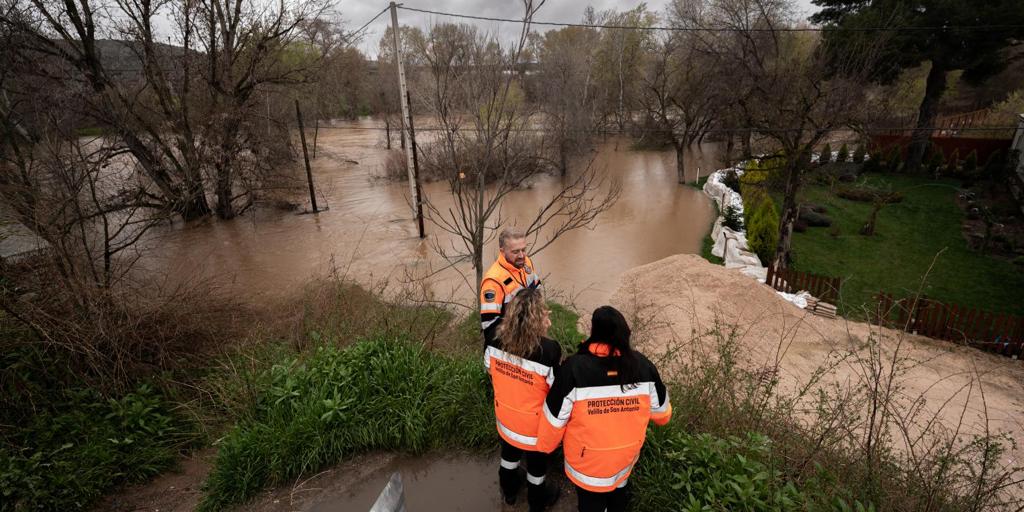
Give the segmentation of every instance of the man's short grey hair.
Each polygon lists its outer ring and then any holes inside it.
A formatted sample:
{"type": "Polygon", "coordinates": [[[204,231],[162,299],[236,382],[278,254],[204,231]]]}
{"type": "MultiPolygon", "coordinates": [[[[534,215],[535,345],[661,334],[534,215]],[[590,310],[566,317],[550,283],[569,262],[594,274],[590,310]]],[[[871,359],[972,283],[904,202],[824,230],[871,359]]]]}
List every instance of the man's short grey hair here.
{"type": "Polygon", "coordinates": [[[500,233],[498,238],[499,248],[504,248],[507,241],[515,239],[521,239],[526,237],[526,234],[524,230],[518,227],[510,227],[502,230],[500,233]]]}

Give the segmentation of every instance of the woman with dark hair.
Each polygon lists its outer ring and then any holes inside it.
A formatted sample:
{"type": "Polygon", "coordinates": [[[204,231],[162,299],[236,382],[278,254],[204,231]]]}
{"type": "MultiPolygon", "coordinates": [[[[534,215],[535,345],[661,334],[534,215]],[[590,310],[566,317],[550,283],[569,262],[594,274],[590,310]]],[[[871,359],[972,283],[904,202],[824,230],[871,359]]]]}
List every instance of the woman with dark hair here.
{"type": "Polygon", "coordinates": [[[645,439],[647,425],[650,420],[659,425],[667,424],[671,416],[671,407],[666,389],[654,365],[644,356],[630,347],[630,329],[622,313],[609,306],[602,306],[593,312],[590,337],[581,344],[578,353],[570,357],[557,369],[552,387],[545,401],[544,416],[539,428],[537,449],[550,453],[562,442],[565,459],[565,474],[576,485],[579,512],[603,511],[616,512],[625,510],[630,498],[628,479],[645,439]]]}
{"type": "Polygon", "coordinates": [[[541,420],[543,404],[554,378],[554,372],[561,358],[561,350],[558,343],[545,337],[550,326],[549,311],[539,290],[534,288],[522,288],[509,303],[503,320],[498,326],[496,338],[487,342],[484,359],[493,386],[496,426],[501,439],[501,459],[499,471],[499,482],[505,503],[514,504],[523,481],[519,467],[524,451],[527,465],[528,503],[530,512],[540,512],[557,500],[560,489],[545,482],[548,463],[548,454],[536,450],[537,430],[541,420]]]}

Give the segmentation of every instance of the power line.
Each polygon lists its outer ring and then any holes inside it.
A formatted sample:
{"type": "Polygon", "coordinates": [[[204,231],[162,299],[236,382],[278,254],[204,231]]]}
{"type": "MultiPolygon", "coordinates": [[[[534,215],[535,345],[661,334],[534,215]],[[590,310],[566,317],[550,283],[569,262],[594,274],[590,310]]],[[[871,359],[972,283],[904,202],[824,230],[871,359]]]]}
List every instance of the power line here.
{"type": "MultiPolygon", "coordinates": [[[[692,27],[611,25],[542,21],[531,21],[530,25],[588,28],[640,30],[647,31],[706,32],[823,32],[829,30],[838,30],[858,32],[891,31],[935,31],[958,30],[991,30],[1024,28],[1024,25],[972,25],[922,26],[916,27],[908,26],[874,27],[837,28],[815,27],[740,28],[732,27],[692,27]]],[[[409,11],[442,16],[477,20],[521,24],[525,20],[515,19],[490,17],[453,13],[408,7],[399,4],[398,8],[409,11]]]]}
{"type": "Polygon", "coordinates": [[[390,7],[386,7],[372,18],[364,24],[358,29],[350,34],[349,37],[350,40],[354,40],[360,32],[361,32],[365,29],[382,15],[389,10],[390,7]]]}

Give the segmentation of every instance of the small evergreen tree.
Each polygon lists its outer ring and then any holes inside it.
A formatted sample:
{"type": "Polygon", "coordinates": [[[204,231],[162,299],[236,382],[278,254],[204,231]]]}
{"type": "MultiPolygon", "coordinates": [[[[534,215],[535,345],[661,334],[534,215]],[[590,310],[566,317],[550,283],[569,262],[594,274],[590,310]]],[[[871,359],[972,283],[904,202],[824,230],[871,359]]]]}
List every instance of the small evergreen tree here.
{"type": "Polygon", "coordinates": [[[877,173],[882,171],[882,154],[878,151],[873,151],[870,156],[864,163],[863,170],[864,173],[877,173]]]}
{"type": "Polygon", "coordinates": [[[742,230],[744,225],[743,218],[738,209],[732,205],[728,205],[723,212],[723,226],[734,231],[738,231],[742,230]]]}
{"type": "Polygon", "coordinates": [[[844,142],[837,154],[836,162],[842,163],[846,163],[849,157],[849,151],[847,146],[844,142]]]}
{"type": "Polygon", "coordinates": [[[750,250],[756,254],[764,265],[769,265],[774,255],[778,240],[779,224],[779,216],[773,201],[766,196],[758,206],[747,226],[747,239],[750,250]]]}
{"type": "Polygon", "coordinates": [[[886,155],[885,162],[885,170],[892,173],[898,172],[901,162],[901,149],[897,146],[893,146],[886,155]]]}
{"type": "Polygon", "coordinates": [[[947,161],[946,167],[943,174],[949,176],[953,176],[959,174],[959,164],[960,158],[958,149],[954,149],[952,153],[947,161]]]}
{"type": "Polygon", "coordinates": [[[972,150],[967,156],[963,163],[962,169],[962,173],[966,176],[973,176],[977,170],[978,159],[977,150],[972,150]]]}
{"type": "Polygon", "coordinates": [[[865,160],[865,149],[863,145],[858,145],[855,150],[853,154],[853,162],[856,164],[863,164],[865,160]]]}
{"type": "Polygon", "coordinates": [[[818,161],[818,163],[822,165],[830,163],[831,159],[831,148],[830,144],[826,143],[822,149],[818,161]]]}
{"type": "Polygon", "coordinates": [[[997,150],[992,152],[986,162],[983,169],[983,175],[987,178],[997,181],[1001,181],[1003,177],[1005,168],[1005,161],[1002,150],[997,150]]]}
{"type": "Polygon", "coordinates": [[[932,153],[926,169],[930,175],[937,178],[945,165],[945,159],[941,150],[936,147],[932,153]]]}

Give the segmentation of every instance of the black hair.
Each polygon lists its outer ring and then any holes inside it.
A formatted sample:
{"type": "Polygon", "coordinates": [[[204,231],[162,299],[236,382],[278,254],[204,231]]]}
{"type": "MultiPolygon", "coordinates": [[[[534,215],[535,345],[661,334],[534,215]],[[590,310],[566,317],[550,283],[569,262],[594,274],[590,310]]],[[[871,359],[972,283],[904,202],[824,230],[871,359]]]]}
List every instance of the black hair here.
{"type": "Polygon", "coordinates": [[[639,382],[637,354],[631,349],[630,342],[631,331],[625,318],[619,311],[610,306],[601,306],[593,312],[591,322],[591,334],[581,347],[581,351],[587,351],[590,344],[596,342],[606,343],[610,346],[611,352],[608,359],[617,373],[619,385],[624,388],[639,382]]]}

